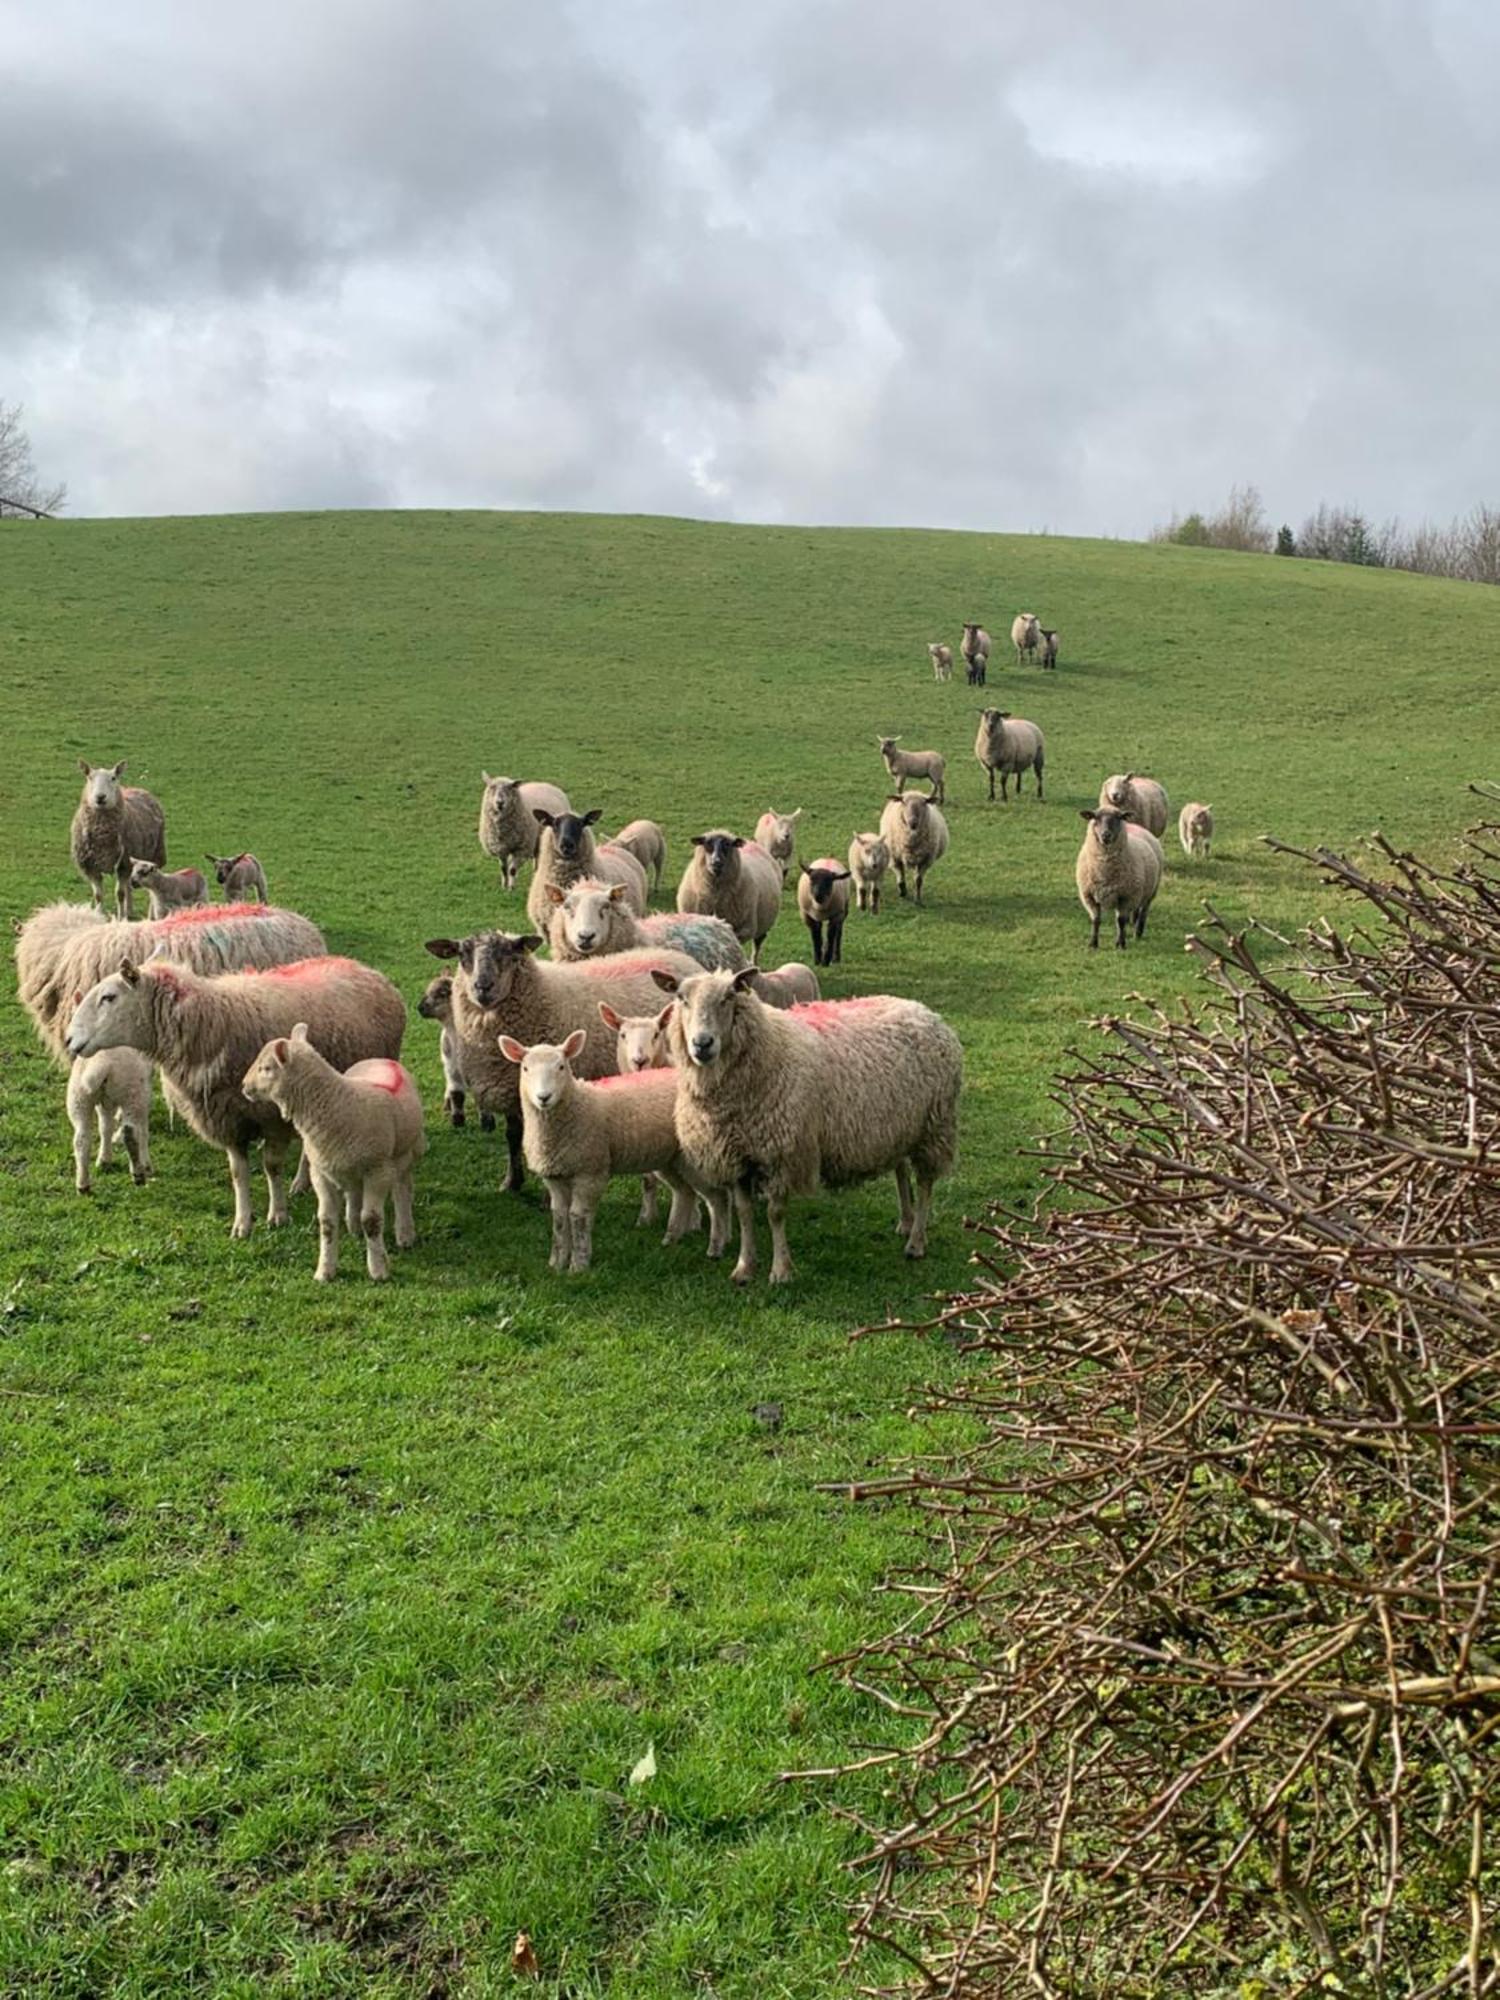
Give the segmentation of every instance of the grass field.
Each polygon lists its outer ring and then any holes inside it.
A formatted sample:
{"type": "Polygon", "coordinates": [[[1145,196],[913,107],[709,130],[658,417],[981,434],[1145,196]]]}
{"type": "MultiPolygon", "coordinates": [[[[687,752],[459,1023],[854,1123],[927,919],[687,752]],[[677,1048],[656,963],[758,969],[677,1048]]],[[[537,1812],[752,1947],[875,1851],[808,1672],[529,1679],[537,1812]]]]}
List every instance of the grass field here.
{"type": "MultiPolygon", "coordinates": [[[[436,1126],[418,1189],[419,1244],[377,1290],[347,1251],[338,1284],[315,1289],[310,1204],[289,1231],[232,1245],[224,1161],[158,1116],[149,1189],[116,1172],[75,1196],[60,1089],[6,983],[0,1008],[0,1652],[0,1992],[30,1995],[480,1995],[512,1991],[511,1938],[530,1930],[551,1992],[579,1995],[841,1995],[843,1862],[855,1849],[822,1790],[778,1786],[779,1769],[837,1761],[879,1723],[810,1667],[890,1615],[869,1591],[906,1550],[906,1522],[817,1489],[931,1444],[906,1409],[959,1359],[907,1335],[848,1345],[846,1334],[962,1277],[965,1215],[1032,1186],[1027,1140],[1048,1122],[1047,1079],[1089,1015],[1189,982],[1181,941],[1207,890],[1223,910],[1291,926],[1320,907],[1311,880],[1257,837],[1346,843],[1377,825],[1401,844],[1446,845],[1465,820],[1464,780],[1500,770],[1500,593],[1397,575],[1177,549],[924,533],[762,530],[637,519],[420,514],[108,522],[0,528],[0,681],[5,914],[66,894],[77,760],[124,757],[165,802],[173,861],[253,846],[283,900],[417,995],[434,969],[423,938],[522,918],[475,842],[480,767],[557,779],[579,806],[663,820],[679,867],[691,832],[802,804],[805,853],[842,850],[884,798],[877,731],[949,752],[952,853],[930,878],[931,905],[852,922],[830,992],[906,991],[948,1015],[968,1051],[963,1156],[922,1268],[902,1264],[889,1185],[802,1205],[793,1216],[794,1286],[735,1295],[722,1269],[633,1232],[634,1190],[611,1191],[586,1277],[552,1278],[540,1204],[499,1197],[496,1141],[436,1126]],[[1071,882],[1079,819],[1105,773],[1136,766],[1215,806],[1221,832],[1211,868],[1191,870],[1176,851],[1144,945],[1090,957],[1071,882]],[[922,645],[976,614],[998,637],[988,699],[1041,722],[1050,746],[1046,805],[983,802],[971,690],[933,684],[922,645]],[[1063,631],[1062,671],[1013,670],[1003,637],[1022,603],[1063,631]],[[628,1782],[649,1745],[658,1774],[628,1782]]],[[[435,1032],[414,1017],[407,1046],[434,1114],[441,1096],[435,1032]]],[[[768,957],[808,956],[789,901],[768,957]]]]}

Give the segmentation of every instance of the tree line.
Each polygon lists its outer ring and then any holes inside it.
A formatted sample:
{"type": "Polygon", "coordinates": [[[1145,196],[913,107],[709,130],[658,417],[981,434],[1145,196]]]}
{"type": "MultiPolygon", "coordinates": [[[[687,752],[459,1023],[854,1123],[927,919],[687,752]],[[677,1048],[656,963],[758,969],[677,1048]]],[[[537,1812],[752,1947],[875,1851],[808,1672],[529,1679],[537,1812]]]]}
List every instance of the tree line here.
{"type": "Polygon", "coordinates": [[[1255,486],[1234,486],[1227,500],[1216,512],[1174,515],[1165,526],[1155,527],[1150,538],[1155,542],[1226,549],[1399,569],[1489,584],[1500,584],[1500,509],[1480,504],[1447,523],[1423,522],[1408,526],[1395,517],[1377,524],[1356,507],[1320,503],[1295,532],[1287,522],[1274,530],[1255,486]]]}

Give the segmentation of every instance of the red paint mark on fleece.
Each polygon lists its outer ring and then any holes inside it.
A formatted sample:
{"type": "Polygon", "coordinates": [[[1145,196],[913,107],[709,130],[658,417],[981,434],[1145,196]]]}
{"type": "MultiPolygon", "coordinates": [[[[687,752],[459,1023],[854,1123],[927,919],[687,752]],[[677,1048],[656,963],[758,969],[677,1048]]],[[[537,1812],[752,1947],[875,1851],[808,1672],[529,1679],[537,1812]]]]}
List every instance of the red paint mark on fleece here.
{"type": "Polygon", "coordinates": [[[828,871],[836,873],[840,872],[845,866],[844,862],[829,856],[825,856],[817,859],[810,864],[811,869],[828,871]]]}
{"type": "Polygon", "coordinates": [[[393,1095],[398,1095],[408,1088],[410,1082],[408,1074],[400,1063],[386,1059],[373,1059],[357,1065],[357,1081],[393,1095]]]}
{"type": "Polygon", "coordinates": [[[253,903],[240,903],[229,905],[206,905],[190,908],[154,922],[152,928],[153,934],[169,934],[183,929],[223,922],[233,922],[251,919],[265,921],[269,914],[267,906],[253,903]]]}
{"type": "Polygon", "coordinates": [[[826,1032],[839,1026],[853,1015],[882,1003],[884,996],[860,996],[841,1000],[823,1000],[800,1004],[788,1010],[789,1018],[800,1021],[816,1032],[826,1032]]]}
{"type": "Polygon", "coordinates": [[[590,1087],[604,1089],[635,1087],[650,1085],[660,1088],[667,1079],[675,1085],[675,1071],[649,1068],[644,1070],[610,1074],[591,1080],[590,1087]]]}
{"type": "Polygon", "coordinates": [[[146,975],[154,979],[177,999],[181,1000],[186,989],[186,983],[177,968],[167,964],[153,963],[142,969],[146,975]]]}
{"type": "Polygon", "coordinates": [[[320,983],[333,975],[366,970],[356,962],[343,957],[326,956],[317,958],[310,958],[265,968],[244,968],[245,976],[302,983],[320,983]]]}

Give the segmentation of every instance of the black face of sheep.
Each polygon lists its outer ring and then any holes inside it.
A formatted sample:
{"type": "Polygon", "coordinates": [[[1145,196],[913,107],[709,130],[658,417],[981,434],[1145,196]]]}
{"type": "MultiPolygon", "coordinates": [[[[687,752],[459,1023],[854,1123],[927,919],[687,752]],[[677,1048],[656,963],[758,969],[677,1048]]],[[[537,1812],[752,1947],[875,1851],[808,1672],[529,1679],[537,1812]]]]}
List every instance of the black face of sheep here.
{"type": "Polygon", "coordinates": [[[1092,837],[1101,848],[1108,848],[1125,838],[1125,828],[1133,816],[1110,808],[1103,808],[1096,810],[1083,810],[1080,815],[1083,820],[1090,823],[1092,837]]]}
{"type": "Polygon", "coordinates": [[[451,1003],[453,982],[451,976],[444,975],[431,980],[418,1003],[418,1013],[425,1019],[440,1019],[451,1003]]]}
{"type": "Polygon", "coordinates": [[[693,844],[703,850],[706,870],[711,879],[719,879],[731,864],[731,857],[745,844],[744,837],[724,834],[694,836],[693,844]]]}
{"type": "Polygon", "coordinates": [[[582,815],[568,814],[554,815],[542,809],[534,809],[534,816],[540,825],[551,829],[557,854],[563,861],[577,860],[588,831],[602,816],[602,809],[594,809],[582,815]]]}
{"type": "Polygon", "coordinates": [[[826,906],[838,883],[850,880],[849,870],[832,870],[812,867],[804,863],[802,873],[808,878],[810,895],[816,907],[822,908],[826,906]]]}
{"type": "Polygon", "coordinates": [[[516,935],[490,931],[470,935],[462,940],[440,939],[426,941],[426,950],[440,958],[457,958],[467,976],[475,1004],[486,1010],[499,1006],[508,997],[519,965],[529,953],[539,949],[543,940],[537,935],[516,935]]]}

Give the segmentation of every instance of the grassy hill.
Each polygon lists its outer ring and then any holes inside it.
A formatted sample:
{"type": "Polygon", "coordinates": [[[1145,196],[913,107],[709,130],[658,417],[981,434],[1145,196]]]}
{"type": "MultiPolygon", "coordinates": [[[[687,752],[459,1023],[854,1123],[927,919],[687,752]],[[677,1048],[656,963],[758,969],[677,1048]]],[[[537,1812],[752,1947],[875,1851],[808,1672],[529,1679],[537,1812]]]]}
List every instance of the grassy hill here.
{"type": "MultiPolygon", "coordinates": [[[[438,1126],[418,1187],[419,1245],[377,1291],[348,1256],[338,1285],[315,1289],[310,1206],[290,1231],[232,1245],[224,1162],[158,1115],[150,1189],[107,1174],[90,1202],[74,1195],[61,1091],[5,981],[0,997],[0,1480],[1,1990],[33,1994],[476,1995],[511,1991],[510,1940],[530,1930],[551,1991],[580,1996],[840,1994],[842,1862],[858,1849],[815,1792],[776,1784],[779,1769],[839,1761],[877,1723],[809,1667],[871,1627],[868,1589],[907,1552],[906,1524],[817,1489],[930,1443],[906,1406],[962,1359],[903,1335],[848,1346],[845,1335],[958,1280],[971,1247],[961,1217],[1032,1187],[1027,1140],[1048,1121],[1047,1080],[1088,1016],[1189,982],[1181,941],[1202,899],[1287,927],[1315,913],[1318,892],[1256,837],[1347,843],[1376,825],[1401,844],[1445,845],[1465,820],[1464,780],[1500,770],[1500,592],[1396,575],[1188,550],[934,533],[759,530],[644,519],[390,513],[0,527],[0,689],[5,914],[80,890],[67,863],[78,755],[129,764],[165,800],[172,861],[253,846],[283,900],[417,995],[434,969],[423,938],[522,918],[474,841],[481,767],[556,778],[579,806],[664,821],[680,868],[691,832],[803,805],[806,853],[841,852],[885,796],[877,731],[949,752],[953,852],[931,877],[931,905],[852,922],[830,992],[908,991],[947,1014],[968,1051],[963,1156],[923,1268],[899,1259],[889,1185],[801,1205],[792,1220],[797,1283],[737,1296],[720,1269],[633,1232],[634,1191],[611,1191],[585,1278],[551,1278],[540,1204],[499,1198],[496,1141],[438,1126]],[[1176,851],[1144,945],[1090,957],[1071,881],[1079,819],[1105,773],[1135,766],[1216,807],[1214,864],[1192,870],[1176,851]],[[973,756],[974,693],[932,683],[923,644],[980,615],[1000,640],[987,699],[1039,721],[1048,738],[1048,802],[989,806],[973,756]],[[1063,632],[1063,670],[1012,669],[1003,636],[1023,603],[1063,632]],[[658,1775],[628,1782],[650,1744],[658,1775]]],[[[435,1033],[414,1018],[407,1045],[433,1112],[441,1097],[435,1033]]],[[[789,901],[768,957],[808,956],[789,901]]]]}

